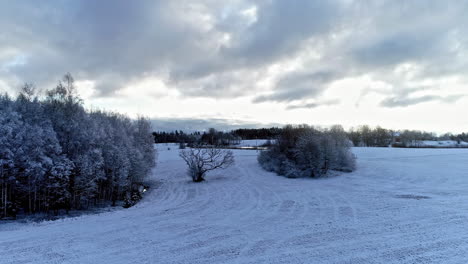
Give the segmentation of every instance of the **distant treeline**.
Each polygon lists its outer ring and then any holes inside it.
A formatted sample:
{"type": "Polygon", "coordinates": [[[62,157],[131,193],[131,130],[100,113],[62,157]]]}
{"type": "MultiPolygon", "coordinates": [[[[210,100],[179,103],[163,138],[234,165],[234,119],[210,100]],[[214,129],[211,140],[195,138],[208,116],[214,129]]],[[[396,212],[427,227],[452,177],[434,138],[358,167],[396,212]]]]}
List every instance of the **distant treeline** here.
{"type": "Polygon", "coordinates": [[[283,128],[270,128],[248,129],[239,129],[228,132],[219,131],[213,128],[207,129],[209,131],[186,133],[181,130],[177,130],[170,132],[166,132],[162,131],[158,132],[153,132],[153,135],[155,143],[184,143],[188,145],[198,144],[219,145],[217,146],[228,145],[233,145],[238,143],[242,140],[257,139],[275,139],[281,132],[283,128]]]}
{"type": "Polygon", "coordinates": [[[281,134],[283,128],[273,127],[271,128],[247,129],[237,129],[230,132],[244,140],[261,139],[274,139],[281,134]]]}
{"type": "Polygon", "coordinates": [[[390,145],[398,147],[409,147],[414,146],[415,142],[426,140],[453,140],[459,143],[462,141],[468,141],[468,134],[464,133],[456,135],[449,133],[439,136],[434,133],[424,131],[412,130],[394,130],[382,128],[378,126],[376,127],[372,127],[365,125],[363,125],[356,128],[351,128],[347,133],[348,137],[352,142],[354,146],[375,147],[386,147],[390,145]]]}
{"type": "MultiPolygon", "coordinates": [[[[397,130],[387,129],[380,127],[371,127],[367,125],[364,125],[349,129],[346,133],[348,139],[352,142],[354,146],[369,147],[387,147],[391,145],[402,147],[411,146],[415,141],[430,140],[453,140],[459,142],[464,141],[468,141],[468,133],[463,133],[456,135],[449,133],[439,136],[434,133],[415,130],[397,130]]],[[[243,129],[238,129],[227,132],[217,131],[212,128],[204,132],[183,133],[180,129],[172,132],[153,132],[154,139],[156,143],[179,143],[196,144],[226,145],[234,143],[240,140],[263,139],[277,139],[283,132],[285,128],[271,127],[273,128],[243,129]]]]}
{"type": "Polygon", "coordinates": [[[0,95],[0,219],[4,217],[14,217],[19,213],[53,212],[57,214],[61,208],[65,210],[86,208],[102,201],[111,202],[115,205],[118,200],[126,200],[129,206],[136,199],[134,189],[143,182],[155,163],[155,151],[151,134],[150,122],[143,118],[132,120],[120,114],[98,111],[86,111],[81,100],[76,94],[73,78],[68,73],[56,87],[47,91],[45,96],[40,98],[36,95],[32,85],[25,85],[17,98],[12,98],[7,95],[0,95]]]}

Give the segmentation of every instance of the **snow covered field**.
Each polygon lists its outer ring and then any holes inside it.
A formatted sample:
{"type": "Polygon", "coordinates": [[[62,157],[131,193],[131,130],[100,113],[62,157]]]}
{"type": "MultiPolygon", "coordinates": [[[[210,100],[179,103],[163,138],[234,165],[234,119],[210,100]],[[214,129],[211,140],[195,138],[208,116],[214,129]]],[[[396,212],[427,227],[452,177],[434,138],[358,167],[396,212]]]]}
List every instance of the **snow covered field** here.
{"type": "Polygon", "coordinates": [[[255,150],[235,150],[236,165],[227,170],[214,172],[202,183],[191,183],[185,173],[186,168],[179,156],[177,147],[160,146],[158,166],[152,179],[157,186],[136,207],[111,212],[36,224],[0,224],[0,263],[260,263],[466,263],[468,256],[468,149],[415,149],[361,148],[353,149],[358,158],[358,171],[334,177],[319,179],[288,179],[263,171],[257,164],[255,150]]]}
{"type": "Polygon", "coordinates": [[[418,141],[413,144],[413,145],[417,146],[430,147],[468,147],[468,142],[464,142],[464,141],[459,142],[452,140],[431,141],[426,140],[424,141],[418,141]]]}
{"type": "Polygon", "coordinates": [[[266,139],[256,139],[252,140],[241,140],[240,144],[234,146],[239,147],[258,147],[263,145],[267,143],[269,141],[266,139]]]}

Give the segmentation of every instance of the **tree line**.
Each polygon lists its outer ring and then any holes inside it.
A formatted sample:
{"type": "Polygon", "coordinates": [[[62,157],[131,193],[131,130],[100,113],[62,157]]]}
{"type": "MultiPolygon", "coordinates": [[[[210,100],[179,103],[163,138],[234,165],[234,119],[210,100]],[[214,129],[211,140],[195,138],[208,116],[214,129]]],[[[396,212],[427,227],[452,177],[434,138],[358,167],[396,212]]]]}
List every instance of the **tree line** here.
{"type": "MultiPolygon", "coordinates": [[[[366,125],[363,125],[344,131],[355,147],[387,147],[392,145],[402,147],[411,145],[418,141],[427,140],[451,140],[459,142],[463,141],[468,142],[468,133],[455,134],[447,133],[439,136],[434,133],[416,130],[395,130],[383,128],[379,126],[373,127],[366,125]]],[[[208,131],[200,132],[184,133],[183,131],[163,132],[153,132],[155,143],[185,143],[189,145],[200,144],[221,145],[234,144],[240,140],[259,139],[276,139],[281,136],[285,128],[271,127],[273,128],[266,128],[238,129],[227,132],[217,131],[214,129],[209,129],[208,131]]]]}
{"type": "Polygon", "coordinates": [[[391,145],[393,146],[404,147],[414,145],[415,142],[426,140],[451,140],[459,142],[463,141],[468,141],[468,134],[464,133],[456,135],[449,133],[437,136],[437,134],[430,132],[415,130],[398,130],[386,129],[379,126],[375,127],[371,127],[367,125],[363,125],[356,128],[352,128],[347,132],[348,138],[352,141],[354,146],[373,147],[387,147],[391,145]]]}
{"type": "Polygon", "coordinates": [[[104,201],[116,205],[117,201],[126,200],[131,203],[133,188],[142,183],[155,163],[155,152],[151,130],[150,122],[142,117],[134,120],[119,114],[100,111],[87,111],[83,106],[83,102],[77,94],[73,78],[70,74],[66,74],[56,87],[46,91],[45,96],[40,96],[36,93],[33,85],[26,84],[18,96],[13,98],[6,94],[0,96],[0,217],[15,217],[17,213],[33,213],[42,212],[58,214],[59,210],[84,209],[104,201]]]}
{"type": "Polygon", "coordinates": [[[244,140],[263,139],[275,139],[281,133],[282,129],[283,128],[274,127],[270,127],[272,128],[261,128],[255,129],[257,128],[247,129],[237,129],[230,132],[237,136],[244,140]]]}
{"type": "Polygon", "coordinates": [[[180,130],[176,130],[172,132],[153,132],[152,134],[154,138],[154,143],[176,143],[185,144],[190,147],[202,145],[219,146],[225,146],[239,144],[242,138],[238,136],[232,132],[227,132],[219,131],[213,128],[209,128],[207,131],[201,132],[184,133],[184,132],[180,130]]]}
{"type": "Polygon", "coordinates": [[[222,144],[231,141],[242,140],[265,139],[275,139],[281,132],[283,128],[273,127],[271,128],[263,128],[241,129],[237,129],[227,132],[219,131],[213,128],[210,128],[206,131],[197,131],[188,133],[181,130],[169,131],[171,132],[161,131],[153,132],[155,143],[179,143],[183,142],[188,144],[193,143],[217,143],[222,144]]]}

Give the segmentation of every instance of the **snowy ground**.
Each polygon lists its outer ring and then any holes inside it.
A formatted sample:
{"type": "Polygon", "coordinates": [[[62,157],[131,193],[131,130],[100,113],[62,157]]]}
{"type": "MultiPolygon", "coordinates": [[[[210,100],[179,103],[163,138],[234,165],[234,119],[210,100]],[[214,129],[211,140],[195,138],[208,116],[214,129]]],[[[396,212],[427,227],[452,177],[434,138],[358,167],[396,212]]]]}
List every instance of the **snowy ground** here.
{"type": "Polygon", "coordinates": [[[255,150],[236,150],[236,165],[230,169],[208,175],[206,183],[191,183],[185,173],[185,166],[177,155],[178,148],[163,146],[159,154],[159,163],[152,180],[160,186],[151,191],[139,205],[131,209],[37,224],[0,224],[0,263],[260,263],[466,263],[468,256],[468,149],[411,149],[367,148],[353,149],[358,157],[358,168],[356,172],[325,179],[288,179],[265,172],[257,165],[255,150]]]}
{"type": "Polygon", "coordinates": [[[468,147],[468,142],[461,141],[459,142],[452,140],[431,141],[430,141],[427,140],[423,141],[418,141],[413,144],[413,145],[417,146],[432,147],[468,147]]]}
{"type": "MultiPolygon", "coordinates": [[[[240,144],[234,146],[239,147],[256,147],[261,146],[269,142],[268,141],[267,139],[256,139],[252,140],[241,140],[240,144]]],[[[271,143],[271,140],[270,141],[271,143]]]]}

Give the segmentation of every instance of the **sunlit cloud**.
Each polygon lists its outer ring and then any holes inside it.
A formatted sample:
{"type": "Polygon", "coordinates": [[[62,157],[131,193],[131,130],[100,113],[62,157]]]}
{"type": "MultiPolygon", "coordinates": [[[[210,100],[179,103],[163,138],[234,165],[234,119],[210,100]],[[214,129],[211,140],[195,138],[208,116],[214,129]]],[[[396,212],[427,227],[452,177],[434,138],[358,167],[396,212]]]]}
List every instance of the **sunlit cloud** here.
{"type": "MultiPolygon", "coordinates": [[[[391,1],[368,2],[335,0],[329,1],[281,0],[263,1],[234,0],[224,1],[124,1],[55,1],[40,2],[29,0],[7,3],[0,8],[0,74],[2,91],[17,91],[24,82],[32,82],[42,89],[53,87],[65,72],[71,72],[75,77],[79,91],[89,105],[153,117],[213,118],[254,121],[261,123],[336,123],[393,125],[393,119],[400,118],[400,110],[407,111],[408,126],[424,129],[436,129],[433,120],[414,120],[410,117],[430,105],[428,115],[437,116],[435,112],[449,114],[457,107],[467,102],[468,34],[466,26],[468,2],[416,1],[407,2],[391,1]],[[343,113],[354,113],[360,116],[350,120],[342,120],[343,113]],[[387,118],[376,118],[377,113],[387,118]],[[270,109],[279,109],[273,115],[270,109]]],[[[463,130],[461,123],[452,120],[451,130],[463,130]]]]}

